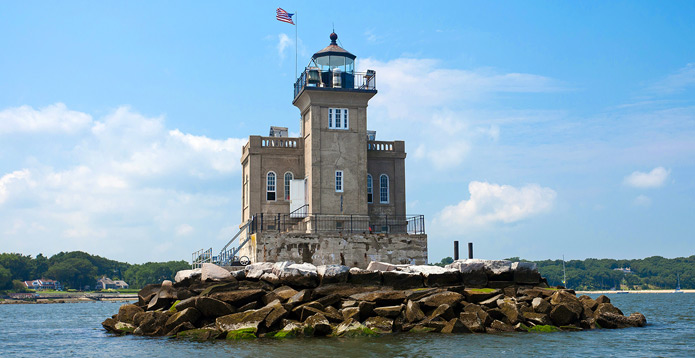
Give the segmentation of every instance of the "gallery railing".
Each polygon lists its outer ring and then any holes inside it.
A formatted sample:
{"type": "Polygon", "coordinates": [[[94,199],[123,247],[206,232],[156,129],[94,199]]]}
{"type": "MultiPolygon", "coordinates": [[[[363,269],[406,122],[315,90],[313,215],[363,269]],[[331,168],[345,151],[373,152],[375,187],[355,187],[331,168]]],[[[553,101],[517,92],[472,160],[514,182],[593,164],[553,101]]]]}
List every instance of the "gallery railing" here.
{"type": "Polygon", "coordinates": [[[296,213],[268,215],[260,214],[254,216],[253,223],[250,227],[251,233],[264,231],[287,232],[301,232],[305,233],[322,232],[372,233],[389,233],[426,234],[424,215],[393,216],[387,215],[342,215],[310,213],[300,216],[296,213]]]}

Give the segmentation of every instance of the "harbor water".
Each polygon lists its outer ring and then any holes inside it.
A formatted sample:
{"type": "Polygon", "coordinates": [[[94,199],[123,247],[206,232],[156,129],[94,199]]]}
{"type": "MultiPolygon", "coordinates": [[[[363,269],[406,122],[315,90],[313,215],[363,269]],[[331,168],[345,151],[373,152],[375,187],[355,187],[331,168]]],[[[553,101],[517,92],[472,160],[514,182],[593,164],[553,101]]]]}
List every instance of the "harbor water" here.
{"type": "Polygon", "coordinates": [[[608,294],[612,302],[626,314],[641,312],[647,317],[648,327],[613,330],[598,330],[578,332],[482,334],[419,334],[401,333],[377,337],[289,339],[285,340],[261,339],[246,341],[233,341],[195,342],[176,339],[110,335],[103,330],[99,323],[117,312],[121,302],[106,302],[47,304],[0,305],[0,357],[184,357],[204,356],[217,357],[457,357],[467,356],[486,357],[512,356],[591,357],[695,357],[695,293],[660,293],[656,294],[608,294]]]}

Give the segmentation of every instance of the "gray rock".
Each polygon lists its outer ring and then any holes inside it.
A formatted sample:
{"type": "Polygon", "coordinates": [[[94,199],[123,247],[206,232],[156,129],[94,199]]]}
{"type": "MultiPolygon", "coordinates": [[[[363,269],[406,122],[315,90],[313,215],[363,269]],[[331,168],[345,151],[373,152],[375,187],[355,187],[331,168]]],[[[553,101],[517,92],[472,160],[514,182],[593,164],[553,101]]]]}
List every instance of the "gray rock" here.
{"type": "Polygon", "coordinates": [[[405,318],[408,323],[415,323],[424,320],[426,317],[420,307],[419,303],[408,299],[405,310],[405,318]]]}
{"type": "Polygon", "coordinates": [[[366,319],[363,324],[365,326],[378,333],[385,334],[393,332],[394,322],[393,320],[385,317],[371,317],[366,319]]]}
{"type": "Polygon", "coordinates": [[[321,265],[316,268],[321,284],[340,283],[346,283],[348,279],[349,273],[349,267],[341,265],[321,265]]]}
{"type": "Polygon", "coordinates": [[[374,286],[378,286],[382,284],[382,276],[380,271],[374,271],[364,270],[357,268],[352,267],[349,271],[348,282],[355,285],[374,286]]]}
{"type": "Polygon", "coordinates": [[[398,290],[405,289],[416,288],[420,288],[424,286],[423,276],[420,274],[409,273],[398,271],[386,271],[382,273],[383,285],[391,287],[398,290]]]}
{"type": "Polygon", "coordinates": [[[332,327],[329,322],[323,314],[318,313],[309,317],[304,321],[304,325],[310,328],[310,331],[312,331],[314,336],[324,336],[329,335],[332,331],[332,327]]]}
{"type": "Polygon", "coordinates": [[[388,306],[378,307],[374,308],[374,313],[381,317],[394,318],[398,317],[400,315],[403,308],[403,305],[398,305],[396,306],[388,306]]]}
{"type": "Polygon", "coordinates": [[[545,299],[538,297],[537,297],[532,300],[532,305],[533,309],[535,312],[543,314],[547,314],[552,310],[552,306],[545,299]]]}
{"type": "Polygon", "coordinates": [[[220,281],[232,278],[232,276],[229,271],[221,267],[211,263],[203,263],[201,269],[201,281],[220,281]]]}

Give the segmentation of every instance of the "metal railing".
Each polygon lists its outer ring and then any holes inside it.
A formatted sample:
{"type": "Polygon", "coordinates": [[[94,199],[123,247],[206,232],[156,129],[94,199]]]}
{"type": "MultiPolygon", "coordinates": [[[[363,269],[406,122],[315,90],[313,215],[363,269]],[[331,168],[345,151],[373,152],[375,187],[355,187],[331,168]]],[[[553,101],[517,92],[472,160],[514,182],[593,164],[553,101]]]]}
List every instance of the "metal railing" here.
{"type": "Polygon", "coordinates": [[[197,251],[192,254],[192,261],[191,263],[192,269],[201,268],[203,263],[213,263],[212,248],[210,248],[207,250],[202,249],[197,251]]]}
{"type": "Polygon", "coordinates": [[[367,150],[370,151],[393,151],[394,149],[394,142],[392,141],[368,141],[367,146],[367,150]]]}
{"type": "Polygon", "coordinates": [[[404,233],[416,235],[426,233],[424,215],[393,216],[385,215],[374,215],[370,216],[360,215],[307,214],[305,216],[299,217],[292,214],[279,214],[269,215],[259,214],[255,216],[254,225],[250,226],[251,233],[264,231],[285,232],[336,232],[359,233],[404,233]]]}
{"type": "Polygon", "coordinates": [[[296,148],[300,147],[301,143],[299,142],[300,138],[278,137],[261,137],[261,147],[289,148],[296,148]]]}
{"type": "Polygon", "coordinates": [[[370,90],[376,90],[376,72],[373,70],[368,70],[365,72],[341,73],[340,87],[333,87],[332,74],[330,71],[323,71],[313,68],[306,68],[300,75],[294,85],[294,97],[296,98],[302,91],[305,87],[324,88],[340,88],[347,89],[370,90]]]}

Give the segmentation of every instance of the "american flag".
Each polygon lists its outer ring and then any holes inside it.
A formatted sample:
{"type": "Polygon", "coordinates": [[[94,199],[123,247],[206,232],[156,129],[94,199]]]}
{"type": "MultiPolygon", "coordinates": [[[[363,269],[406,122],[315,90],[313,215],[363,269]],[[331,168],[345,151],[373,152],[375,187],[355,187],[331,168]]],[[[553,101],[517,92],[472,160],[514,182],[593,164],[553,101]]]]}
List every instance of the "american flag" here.
{"type": "Polygon", "coordinates": [[[289,23],[293,25],[295,25],[294,24],[291,17],[295,14],[292,14],[286,12],[286,11],[279,7],[276,11],[276,19],[283,22],[289,23]]]}

